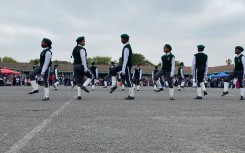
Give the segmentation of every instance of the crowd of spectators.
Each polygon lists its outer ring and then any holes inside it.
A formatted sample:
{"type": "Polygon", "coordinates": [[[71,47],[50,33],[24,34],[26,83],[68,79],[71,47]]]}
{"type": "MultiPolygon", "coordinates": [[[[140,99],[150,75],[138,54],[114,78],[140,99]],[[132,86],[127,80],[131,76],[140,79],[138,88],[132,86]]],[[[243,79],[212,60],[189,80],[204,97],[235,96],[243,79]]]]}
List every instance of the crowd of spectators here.
{"type": "MultiPolygon", "coordinates": [[[[27,75],[23,74],[17,75],[5,75],[0,72],[0,86],[29,86],[30,84],[29,79],[28,81],[27,75]]],[[[213,79],[209,78],[208,80],[205,80],[205,86],[208,88],[223,88],[224,84],[224,78],[220,77],[219,78],[215,78],[213,79]]],[[[69,86],[73,86],[73,75],[71,74],[60,74],[59,77],[60,85],[69,86]]],[[[149,77],[142,77],[144,78],[140,81],[140,85],[143,86],[153,86],[153,80],[149,77]]],[[[185,83],[185,87],[195,87],[195,82],[194,82],[192,77],[191,76],[184,78],[185,83]]],[[[238,82],[237,79],[235,79],[230,82],[230,88],[239,88],[238,82]]],[[[53,74],[50,74],[49,81],[50,86],[54,85],[55,79],[53,74]]],[[[97,80],[96,78],[95,84],[98,86],[103,86],[103,80],[102,78],[98,78],[97,80]]],[[[43,80],[41,76],[37,76],[36,79],[39,85],[41,85],[43,84],[43,80]]],[[[174,86],[178,86],[178,77],[175,77],[174,76],[173,81],[174,86]]],[[[163,77],[161,80],[162,85],[164,86],[165,82],[163,77]]],[[[108,83],[109,86],[111,84],[111,80],[109,78],[108,83]]],[[[120,84],[121,84],[120,80],[118,77],[119,83],[120,84]]]]}

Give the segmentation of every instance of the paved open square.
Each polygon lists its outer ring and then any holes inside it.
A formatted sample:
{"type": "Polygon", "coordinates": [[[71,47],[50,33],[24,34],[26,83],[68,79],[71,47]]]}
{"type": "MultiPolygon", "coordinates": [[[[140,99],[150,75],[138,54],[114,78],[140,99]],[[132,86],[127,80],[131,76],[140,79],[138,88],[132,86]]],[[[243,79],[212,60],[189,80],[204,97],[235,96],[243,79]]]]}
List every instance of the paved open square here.
{"type": "Polygon", "coordinates": [[[225,97],[221,98],[222,89],[208,89],[208,96],[200,101],[192,99],[196,96],[196,90],[191,88],[186,88],[180,92],[175,90],[175,101],[170,101],[168,89],[158,93],[154,93],[152,88],[146,87],[142,87],[140,92],[135,91],[135,101],[125,101],[124,98],[128,92],[119,89],[111,95],[109,93],[109,88],[96,87],[96,91],[87,94],[83,93],[82,101],[76,100],[76,89],[72,90],[68,87],[59,86],[59,90],[55,91],[51,89],[50,101],[42,102],[43,87],[37,95],[30,95],[26,94],[32,89],[29,87],[0,87],[0,153],[12,153],[16,152],[25,153],[62,153],[99,152],[124,153],[124,152],[177,153],[245,153],[245,101],[239,101],[239,90],[236,89],[230,90],[230,94],[225,97]]]}

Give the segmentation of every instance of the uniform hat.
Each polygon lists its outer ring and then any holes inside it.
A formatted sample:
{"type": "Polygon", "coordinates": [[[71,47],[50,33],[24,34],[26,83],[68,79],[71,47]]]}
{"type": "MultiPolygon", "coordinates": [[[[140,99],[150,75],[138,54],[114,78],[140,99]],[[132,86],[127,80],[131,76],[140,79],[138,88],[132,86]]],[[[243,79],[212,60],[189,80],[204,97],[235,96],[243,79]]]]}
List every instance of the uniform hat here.
{"type": "Polygon", "coordinates": [[[198,45],[197,48],[200,49],[204,49],[206,47],[203,45],[198,45]]]}
{"type": "Polygon", "coordinates": [[[112,60],[111,63],[113,66],[115,64],[112,60]]]}
{"type": "Polygon", "coordinates": [[[235,49],[237,49],[241,51],[244,51],[244,48],[240,46],[236,46],[235,49]]]}
{"type": "Polygon", "coordinates": [[[43,38],[43,40],[42,41],[46,43],[50,46],[52,45],[52,41],[51,40],[47,38],[43,38]]]}
{"type": "Polygon", "coordinates": [[[182,62],[179,64],[182,66],[185,64],[182,62]]]}
{"type": "Polygon", "coordinates": [[[79,42],[85,39],[85,37],[83,36],[81,36],[77,38],[76,41],[77,42],[79,42]]]}
{"type": "Polygon", "coordinates": [[[122,33],[121,38],[124,38],[129,39],[129,35],[127,34],[123,34],[122,33]]]}
{"type": "Polygon", "coordinates": [[[165,45],[166,48],[170,49],[171,52],[172,48],[169,44],[165,44],[165,45]]]}
{"type": "Polygon", "coordinates": [[[59,65],[57,64],[55,65],[53,66],[56,67],[59,65]]]}
{"type": "Polygon", "coordinates": [[[95,62],[92,62],[92,65],[95,65],[95,62]]]}

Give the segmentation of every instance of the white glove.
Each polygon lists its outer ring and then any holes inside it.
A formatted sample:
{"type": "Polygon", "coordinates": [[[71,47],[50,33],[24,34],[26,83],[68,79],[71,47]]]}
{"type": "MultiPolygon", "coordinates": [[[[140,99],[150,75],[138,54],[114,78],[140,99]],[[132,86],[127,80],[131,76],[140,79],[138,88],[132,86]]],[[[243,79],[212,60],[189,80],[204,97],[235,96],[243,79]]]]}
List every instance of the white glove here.
{"type": "Polygon", "coordinates": [[[84,68],[84,72],[87,73],[88,69],[86,68],[84,68]]]}
{"type": "Polygon", "coordinates": [[[123,76],[124,75],[125,75],[125,70],[121,72],[123,76]]]}
{"type": "Polygon", "coordinates": [[[191,71],[193,72],[191,73],[194,78],[195,76],[195,71],[191,71]]]}
{"type": "Polygon", "coordinates": [[[42,79],[43,78],[45,73],[43,71],[41,74],[42,79]]]}
{"type": "Polygon", "coordinates": [[[208,80],[208,77],[206,73],[204,76],[204,80],[208,80]]]}
{"type": "Polygon", "coordinates": [[[171,71],[170,77],[173,77],[174,75],[173,71],[172,73],[171,71]]]}

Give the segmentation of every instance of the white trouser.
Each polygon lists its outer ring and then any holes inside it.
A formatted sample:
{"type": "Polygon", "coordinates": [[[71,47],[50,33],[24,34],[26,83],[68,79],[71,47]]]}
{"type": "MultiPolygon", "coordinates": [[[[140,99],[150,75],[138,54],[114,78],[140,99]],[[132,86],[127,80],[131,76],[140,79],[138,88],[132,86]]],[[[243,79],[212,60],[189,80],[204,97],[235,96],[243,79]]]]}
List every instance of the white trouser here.
{"type": "Polygon", "coordinates": [[[59,82],[58,80],[55,84],[54,82],[54,86],[56,86],[60,83],[59,82]]]}
{"type": "Polygon", "coordinates": [[[77,86],[78,96],[81,96],[81,88],[77,86]]]}
{"type": "Polygon", "coordinates": [[[171,98],[174,97],[174,88],[169,88],[169,93],[171,98]]]}
{"type": "Polygon", "coordinates": [[[112,76],[112,87],[116,86],[116,77],[114,76],[112,76]]]}
{"type": "Polygon", "coordinates": [[[202,91],[201,87],[197,87],[197,96],[202,97],[202,94],[201,89],[202,91]]]}
{"type": "Polygon", "coordinates": [[[38,83],[37,85],[36,80],[34,80],[30,81],[30,82],[33,89],[34,90],[38,90],[38,83]]]}
{"type": "Polygon", "coordinates": [[[202,90],[205,91],[206,91],[206,88],[204,82],[201,82],[200,85],[202,90]]]}
{"type": "Polygon", "coordinates": [[[245,93],[244,95],[245,89],[245,88],[240,88],[241,97],[242,95],[244,98],[245,93]]]}
{"type": "Polygon", "coordinates": [[[130,88],[129,89],[129,96],[134,97],[134,88],[132,87],[130,88]]]}
{"type": "Polygon", "coordinates": [[[228,82],[224,82],[224,92],[227,92],[228,91],[229,83],[228,82]]]}
{"type": "Polygon", "coordinates": [[[49,94],[50,88],[44,88],[44,97],[48,98],[49,96],[49,94]]]}
{"type": "Polygon", "coordinates": [[[158,87],[159,88],[163,88],[161,84],[160,79],[158,79],[156,83],[157,83],[158,87]]]}
{"type": "Polygon", "coordinates": [[[92,79],[88,78],[84,83],[83,86],[86,87],[91,83],[92,79]]]}

